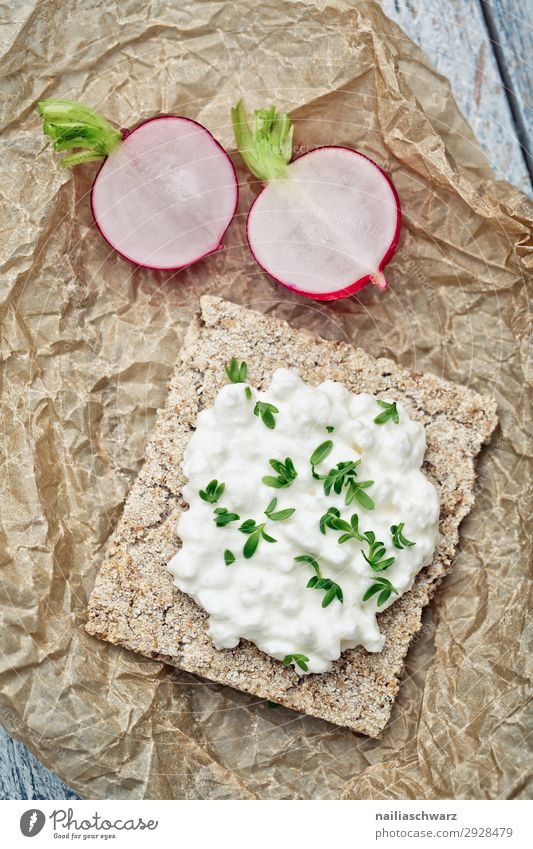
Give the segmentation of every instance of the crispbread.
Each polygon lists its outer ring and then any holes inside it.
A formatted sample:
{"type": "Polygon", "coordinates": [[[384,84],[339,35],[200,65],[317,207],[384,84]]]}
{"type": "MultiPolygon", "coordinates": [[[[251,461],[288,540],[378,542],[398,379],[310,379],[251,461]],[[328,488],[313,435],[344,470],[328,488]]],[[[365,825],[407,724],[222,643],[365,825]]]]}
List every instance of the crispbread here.
{"type": "Polygon", "coordinates": [[[122,517],[111,541],[108,558],[101,568],[89,604],[87,633],[188,671],[375,737],[386,726],[398,688],[405,656],[411,640],[421,626],[421,614],[443,576],[450,570],[458,538],[458,525],[474,504],[474,459],[497,425],[495,400],[428,374],[407,371],[386,359],[375,359],[348,344],[322,340],[280,321],[211,296],[201,298],[201,314],[191,323],[171,382],[166,405],[160,412],[146,451],[146,461],[129,494],[122,517]],[[215,650],[207,634],[207,616],[189,597],[174,588],[166,565],[180,544],[175,530],[179,514],[185,507],[181,494],[184,479],[181,468],[183,454],[201,408],[212,405],[219,388],[227,381],[223,365],[233,356],[247,361],[251,383],[262,389],[269,383],[273,371],[280,366],[296,367],[302,379],[313,386],[328,378],[342,382],[353,392],[387,393],[402,400],[412,418],[426,425],[427,445],[424,470],[438,488],[441,501],[440,539],[432,564],[418,575],[414,587],[379,617],[380,629],[387,635],[383,652],[373,655],[360,648],[344,652],[330,673],[301,677],[244,640],[234,650],[215,650]]]}

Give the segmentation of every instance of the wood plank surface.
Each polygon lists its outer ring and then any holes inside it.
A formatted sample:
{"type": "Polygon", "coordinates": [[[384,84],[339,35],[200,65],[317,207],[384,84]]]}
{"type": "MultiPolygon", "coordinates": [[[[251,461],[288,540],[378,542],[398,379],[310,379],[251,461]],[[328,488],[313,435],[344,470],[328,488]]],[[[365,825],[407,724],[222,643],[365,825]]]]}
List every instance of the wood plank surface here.
{"type": "MultiPolygon", "coordinates": [[[[453,93],[461,110],[474,131],[484,152],[498,179],[507,180],[531,195],[532,186],[517,134],[511,110],[487,28],[480,0],[381,0],[381,5],[386,14],[400,26],[410,38],[422,48],[436,69],[450,80],[453,93]]],[[[496,12],[501,5],[533,8],[533,0],[490,0],[495,21],[511,20],[511,13],[496,12]]],[[[516,48],[518,65],[528,55],[525,43],[516,48]]],[[[513,49],[509,46],[505,55],[511,55],[513,49]]],[[[531,32],[529,32],[529,49],[531,55],[531,32]]],[[[502,43],[509,44],[501,33],[502,43]]],[[[520,20],[520,9],[515,16],[520,20]]],[[[531,98],[531,87],[527,95],[531,98]]]]}
{"type": "Polygon", "coordinates": [[[481,0],[481,6],[492,42],[492,45],[511,106],[519,140],[522,146],[522,152],[528,166],[530,178],[533,179],[533,58],[532,53],[533,31],[533,0],[499,0],[490,2],[481,0]]]}
{"type": "Polygon", "coordinates": [[[35,800],[44,799],[65,800],[78,799],[77,794],[65,785],[58,777],[47,770],[28,750],[25,746],[9,737],[0,726],[0,799],[22,799],[35,800]]]}

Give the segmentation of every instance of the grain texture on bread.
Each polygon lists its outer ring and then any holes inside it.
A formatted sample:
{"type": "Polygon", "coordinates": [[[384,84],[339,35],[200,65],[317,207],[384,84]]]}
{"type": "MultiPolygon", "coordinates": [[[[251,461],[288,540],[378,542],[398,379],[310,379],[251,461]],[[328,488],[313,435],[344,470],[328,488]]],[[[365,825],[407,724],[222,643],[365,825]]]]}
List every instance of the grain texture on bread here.
{"type": "Polygon", "coordinates": [[[87,631],[92,635],[197,674],[374,737],[386,726],[398,688],[405,658],[411,639],[421,627],[421,613],[451,565],[458,539],[458,526],[474,502],[474,459],[496,425],[495,400],[433,376],[408,371],[385,359],[375,359],[348,344],[321,340],[280,321],[208,295],[201,299],[201,314],[191,323],[170,387],[166,406],[161,410],[146,451],[146,462],[133,486],[90,599],[87,631]],[[345,651],[330,673],[301,677],[244,640],[232,650],[215,650],[207,634],[207,615],[188,596],[175,589],[166,565],[181,544],[176,534],[177,518],[185,506],[181,493],[185,480],[181,470],[183,454],[201,408],[211,406],[220,387],[227,382],[223,364],[233,356],[248,362],[250,382],[261,389],[267,386],[276,367],[295,367],[304,381],[314,386],[329,378],[343,382],[350,391],[398,396],[413,418],[425,424],[428,445],[423,469],[437,487],[441,501],[440,539],[432,564],[419,574],[412,589],[379,616],[379,626],[387,638],[382,652],[372,655],[361,648],[345,651]]]}

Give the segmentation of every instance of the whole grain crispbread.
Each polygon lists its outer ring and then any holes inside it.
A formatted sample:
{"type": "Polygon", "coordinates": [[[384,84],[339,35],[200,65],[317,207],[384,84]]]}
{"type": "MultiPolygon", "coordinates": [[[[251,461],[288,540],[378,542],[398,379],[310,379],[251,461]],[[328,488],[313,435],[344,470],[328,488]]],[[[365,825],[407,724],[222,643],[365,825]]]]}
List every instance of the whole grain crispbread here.
{"type": "Polygon", "coordinates": [[[474,502],[474,459],[497,425],[495,400],[428,374],[413,373],[386,359],[375,359],[348,344],[322,340],[287,324],[209,295],[201,299],[201,312],[191,324],[171,382],[166,406],[160,411],[146,450],[146,461],[128,496],[122,517],[111,541],[108,558],[100,569],[89,605],[87,633],[188,671],[375,737],[386,726],[398,688],[405,658],[412,637],[420,629],[422,610],[451,566],[458,539],[458,526],[474,502]],[[441,500],[440,539],[432,564],[419,574],[412,589],[379,616],[379,624],[387,639],[383,651],[374,655],[361,648],[345,651],[329,674],[301,676],[244,640],[233,650],[215,650],[207,634],[207,615],[186,595],[175,588],[166,566],[180,544],[176,532],[177,518],[184,508],[182,458],[200,409],[211,406],[218,391],[227,380],[223,365],[233,356],[247,361],[252,383],[261,389],[268,384],[276,367],[295,367],[304,381],[314,386],[328,378],[340,381],[351,391],[396,395],[408,409],[410,416],[426,425],[427,442],[424,471],[437,486],[441,500]]]}

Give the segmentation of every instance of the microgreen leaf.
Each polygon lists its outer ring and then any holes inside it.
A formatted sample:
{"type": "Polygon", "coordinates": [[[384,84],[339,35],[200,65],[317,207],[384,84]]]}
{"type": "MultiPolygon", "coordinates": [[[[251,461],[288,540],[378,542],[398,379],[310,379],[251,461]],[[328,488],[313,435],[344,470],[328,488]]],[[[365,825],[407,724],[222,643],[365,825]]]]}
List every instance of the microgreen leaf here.
{"type": "Polygon", "coordinates": [[[245,389],[245,398],[246,396],[247,400],[251,400],[252,398],[253,397],[251,388],[248,386],[246,386],[245,389]]]}
{"type": "Polygon", "coordinates": [[[375,505],[373,501],[364,490],[373,484],[375,481],[361,481],[361,482],[350,479],[347,483],[347,489],[345,498],[345,502],[347,506],[355,500],[363,507],[368,510],[374,509],[375,505]]]}
{"type": "Polygon", "coordinates": [[[368,531],[362,535],[369,545],[369,550],[368,555],[363,551],[363,557],[375,572],[381,572],[389,568],[395,562],[395,557],[389,558],[385,558],[386,551],[385,544],[381,541],[377,540],[374,532],[368,531]]]}
{"type": "Polygon", "coordinates": [[[270,403],[258,401],[256,404],[253,411],[255,416],[260,417],[267,428],[274,429],[276,422],[274,417],[274,413],[279,413],[279,409],[270,403]]]}
{"type": "Polygon", "coordinates": [[[333,447],[333,442],[330,440],[326,440],[318,446],[312,454],[309,461],[312,466],[315,466],[321,463],[330,453],[333,447]]]}
{"type": "Polygon", "coordinates": [[[262,528],[262,538],[266,541],[270,543],[274,543],[278,540],[274,538],[268,534],[262,528]]]}
{"type": "Polygon", "coordinates": [[[416,543],[407,539],[403,533],[404,524],[403,522],[398,525],[393,525],[390,529],[392,536],[393,541],[393,545],[400,550],[406,547],[410,547],[416,545],[416,543]]]}
{"type": "Polygon", "coordinates": [[[318,579],[322,578],[319,565],[316,559],[312,555],[308,554],[304,554],[293,558],[297,562],[303,562],[307,563],[312,566],[315,572],[318,579]]]}
{"type": "Polygon", "coordinates": [[[265,532],[265,523],[257,524],[254,519],[246,519],[241,525],[238,530],[249,536],[245,544],[243,550],[243,554],[246,559],[250,559],[255,553],[258,547],[260,540],[263,539],[267,542],[274,543],[278,541],[265,532]]]}
{"type": "Polygon", "coordinates": [[[310,554],[304,554],[294,558],[295,561],[309,564],[315,572],[307,584],[307,588],[322,590],[326,593],[322,602],[322,607],[325,608],[336,598],[343,604],[343,592],[339,585],[329,578],[324,578],[321,573],[320,567],[315,557],[310,554]]]}
{"type": "Polygon", "coordinates": [[[329,425],[325,428],[328,433],[329,433],[333,432],[335,428],[334,427],[334,426],[329,425]]]}
{"type": "Polygon", "coordinates": [[[217,502],[221,496],[225,488],[225,483],[219,483],[216,479],[209,482],[205,489],[199,491],[200,498],[205,501],[213,504],[217,502]]]}
{"type": "Polygon", "coordinates": [[[250,559],[255,553],[258,547],[261,536],[261,530],[255,530],[248,538],[243,548],[243,555],[246,559],[250,559]]]}
{"type": "Polygon", "coordinates": [[[377,607],[382,606],[388,599],[392,593],[399,594],[397,590],[388,579],[380,576],[376,578],[374,583],[368,588],[363,596],[362,601],[366,601],[375,595],[379,593],[377,601],[377,607]]]}
{"type": "Polygon", "coordinates": [[[225,364],[224,369],[229,380],[233,383],[244,383],[246,380],[248,369],[247,365],[244,361],[239,365],[235,357],[232,357],[229,364],[225,364]]]}
{"type": "Polygon", "coordinates": [[[325,534],[327,528],[332,528],[334,527],[332,523],[334,519],[340,517],[340,511],[334,507],[330,507],[326,513],[320,518],[319,523],[320,533],[325,534]]]}
{"type": "Polygon", "coordinates": [[[359,516],[355,513],[351,515],[350,523],[338,517],[333,517],[330,521],[330,527],[343,532],[342,536],[338,539],[339,544],[344,544],[343,543],[353,539],[359,541],[363,541],[364,537],[359,530],[359,516]]]}
{"type": "Polygon", "coordinates": [[[293,662],[301,669],[306,672],[308,669],[307,663],[309,662],[309,657],[302,654],[289,654],[284,657],[282,662],[284,666],[289,666],[293,662]]]}
{"type": "Polygon", "coordinates": [[[347,461],[338,463],[336,467],[330,470],[327,475],[320,478],[324,480],[324,493],[329,496],[332,488],[336,494],[340,494],[344,486],[350,478],[356,475],[356,467],[361,464],[359,459],[355,461],[347,461]]]}
{"type": "Polygon", "coordinates": [[[225,508],[217,508],[214,510],[215,516],[214,521],[217,527],[223,527],[234,521],[240,520],[240,516],[236,513],[230,512],[225,508]]]}
{"type": "Polygon", "coordinates": [[[226,566],[228,566],[232,565],[235,561],[235,555],[228,549],[227,548],[224,552],[224,559],[226,566]]]}
{"type": "Polygon", "coordinates": [[[383,410],[383,412],[378,414],[374,419],[374,423],[380,425],[385,423],[390,420],[395,424],[399,424],[399,416],[396,404],[396,402],[388,402],[380,400],[376,400],[376,402],[383,410]]]}
{"type": "Polygon", "coordinates": [[[272,521],[282,521],[290,517],[295,512],[295,508],[288,508],[278,511],[275,510],[277,503],[277,498],[273,498],[269,504],[264,512],[267,517],[272,521]]]}
{"type": "Polygon", "coordinates": [[[277,472],[277,477],[270,476],[266,476],[262,478],[263,483],[268,486],[275,488],[288,488],[296,478],[297,474],[293,462],[290,458],[286,458],[284,464],[282,461],[275,459],[270,459],[269,462],[274,471],[277,472]]]}

